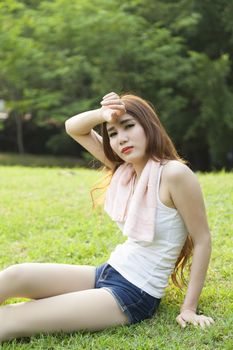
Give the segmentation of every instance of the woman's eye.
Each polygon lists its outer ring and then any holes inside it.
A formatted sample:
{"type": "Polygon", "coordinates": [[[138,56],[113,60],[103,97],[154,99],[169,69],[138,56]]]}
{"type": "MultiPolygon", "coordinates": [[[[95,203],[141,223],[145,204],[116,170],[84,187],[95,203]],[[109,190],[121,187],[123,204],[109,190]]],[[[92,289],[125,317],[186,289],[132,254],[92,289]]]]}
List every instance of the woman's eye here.
{"type": "Polygon", "coordinates": [[[130,128],[134,126],[136,124],[130,124],[126,125],[126,128],[130,128]]]}
{"type": "MultiPolygon", "coordinates": [[[[109,138],[115,137],[113,136],[117,135],[117,132],[111,132],[113,133],[109,133],[108,137],[109,135],[109,138]]],[[[129,124],[125,126],[125,129],[127,129],[132,127],[136,124],[129,124]]]]}

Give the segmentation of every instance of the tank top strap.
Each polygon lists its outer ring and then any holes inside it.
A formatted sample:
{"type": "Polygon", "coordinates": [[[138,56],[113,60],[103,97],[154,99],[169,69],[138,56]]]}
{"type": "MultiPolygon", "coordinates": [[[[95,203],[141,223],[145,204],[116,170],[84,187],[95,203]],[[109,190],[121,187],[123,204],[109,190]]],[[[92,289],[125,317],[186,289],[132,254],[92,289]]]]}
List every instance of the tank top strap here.
{"type": "Polygon", "coordinates": [[[159,196],[159,190],[161,178],[162,170],[164,166],[164,165],[161,164],[158,171],[159,171],[158,176],[157,182],[156,195],[158,199],[159,196]]]}

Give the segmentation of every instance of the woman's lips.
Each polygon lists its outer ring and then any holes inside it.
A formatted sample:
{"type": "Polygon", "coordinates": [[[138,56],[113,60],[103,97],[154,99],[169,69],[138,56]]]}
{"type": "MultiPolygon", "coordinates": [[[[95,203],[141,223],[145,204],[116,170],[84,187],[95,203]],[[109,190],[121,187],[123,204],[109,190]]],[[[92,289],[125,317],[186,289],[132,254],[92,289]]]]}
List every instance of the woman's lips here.
{"type": "Polygon", "coordinates": [[[130,153],[133,149],[133,147],[127,147],[123,149],[122,152],[122,153],[126,154],[130,153]]]}

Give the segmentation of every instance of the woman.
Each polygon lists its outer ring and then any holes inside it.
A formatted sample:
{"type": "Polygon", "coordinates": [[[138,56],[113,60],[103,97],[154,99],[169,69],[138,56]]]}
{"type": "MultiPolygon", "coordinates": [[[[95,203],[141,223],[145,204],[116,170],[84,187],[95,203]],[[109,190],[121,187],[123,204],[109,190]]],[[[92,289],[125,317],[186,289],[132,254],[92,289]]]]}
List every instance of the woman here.
{"type": "Polygon", "coordinates": [[[28,302],[2,306],[0,310],[0,341],[41,333],[68,332],[82,330],[97,331],[113,326],[134,324],[152,316],[157,309],[171,274],[174,282],[178,286],[177,273],[181,267],[181,273],[193,249],[193,254],[190,278],[185,299],[176,320],[184,328],[188,322],[203,327],[211,325],[214,321],[211,317],[197,315],[196,311],[200,294],[203,287],[211,252],[211,240],[201,191],[196,177],[179,157],[171,141],[151,106],[145,100],[133,95],[119,96],[113,92],[104,96],[99,109],[85,112],[66,120],[66,132],[112,171],[112,179],[106,195],[105,209],[111,217],[119,226],[128,238],[123,244],[119,244],[113,252],[107,262],[98,267],[57,264],[42,264],[32,263],[12,265],[0,273],[0,303],[11,297],[23,297],[33,299],[28,302]],[[98,124],[102,124],[103,138],[92,129],[98,124]]]}

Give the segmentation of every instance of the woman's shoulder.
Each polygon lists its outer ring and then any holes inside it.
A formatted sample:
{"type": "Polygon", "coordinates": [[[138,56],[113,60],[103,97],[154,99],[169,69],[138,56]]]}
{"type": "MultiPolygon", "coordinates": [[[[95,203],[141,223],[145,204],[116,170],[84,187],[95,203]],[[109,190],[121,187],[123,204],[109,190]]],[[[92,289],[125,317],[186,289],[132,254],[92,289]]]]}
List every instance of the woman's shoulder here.
{"type": "Polygon", "coordinates": [[[185,179],[190,179],[196,178],[196,177],[192,170],[184,163],[178,160],[169,160],[164,162],[163,171],[163,175],[166,180],[173,183],[179,181],[181,181],[185,179]]]}

